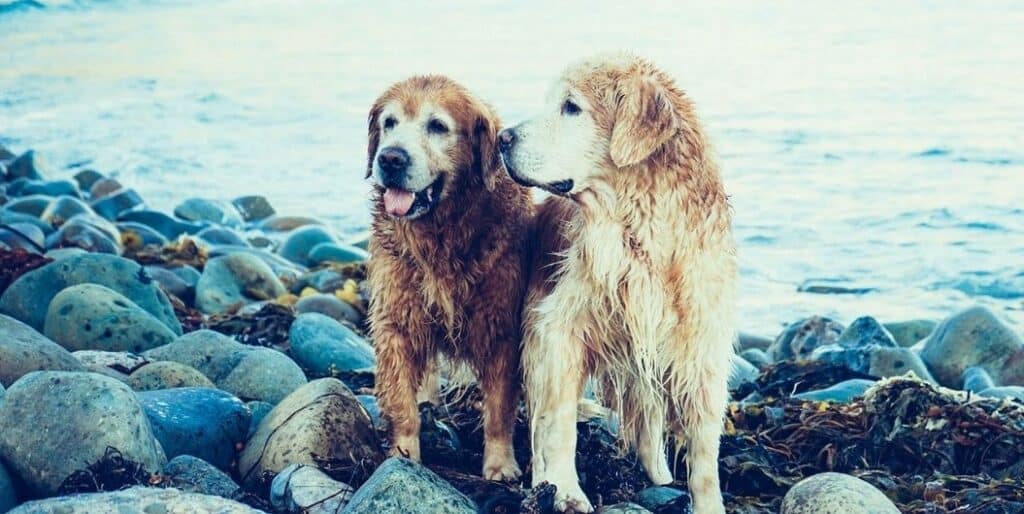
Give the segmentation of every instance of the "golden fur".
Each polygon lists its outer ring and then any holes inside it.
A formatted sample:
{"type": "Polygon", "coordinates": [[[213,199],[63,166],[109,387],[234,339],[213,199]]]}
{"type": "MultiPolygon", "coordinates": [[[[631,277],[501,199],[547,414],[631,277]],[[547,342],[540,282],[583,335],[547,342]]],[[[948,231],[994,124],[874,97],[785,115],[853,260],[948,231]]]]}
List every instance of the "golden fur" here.
{"type": "Polygon", "coordinates": [[[482,474],[489,479],[513,479],[521,474],[513,456],[512,434],[518,390],[521,299],[525,292],[525,239],[533,206],[529,192],[515,185],[502,170],[494,144],[500,122],[492,110],[451,80],[439,76],[415,77],[390,87],[375,103],[369,115],[368,177],[372,170],[381,137],[379,117],[384,106],[397,101],[410,117],[427,104],[453,118],[456,141],[445,154],[432,156],[430,166],[444,176],[444,188],[436,208],[426,216],[412,220],[391,217],[384,210],[380,187],[375,190],[368,280],[372,296],[369,319],[377,356],[377,392],[383,417],[390,423],[392,453],[420,459],[417,392],[425,387],[437,388],[433,373],[439,353],[455,363],[467,363],[476,374],[485,397],[484,430],[486,443],[482,474]]]}

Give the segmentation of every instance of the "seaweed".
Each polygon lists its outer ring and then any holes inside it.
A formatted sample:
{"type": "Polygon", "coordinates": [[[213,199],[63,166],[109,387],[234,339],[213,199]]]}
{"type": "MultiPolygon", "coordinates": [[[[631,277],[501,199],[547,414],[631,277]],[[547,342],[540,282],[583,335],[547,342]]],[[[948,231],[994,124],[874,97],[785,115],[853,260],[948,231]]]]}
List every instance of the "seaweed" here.
{"type": "Polygon", "coordinates": [[[107,491],[116,491],[137,485],[152,486],[159,486],[166,485],[163,477],[148,473],[142,464],[125,458],[117,448],[107,447],[103,456],[95,462],[80,470],[74,472],[65,479],[58,488],[58,495],[107,491]]]}
{"type": "Polygon", "coordinates": [[[19,248],[11,250],[0,248],[0,294],[2,294],[13,282],[26,273],[52,262],[48,257],[19,248]]]}
{"type": "Polygon", "coordinates": [[[209,329],[232,336],[241,343],[256,346],[272,347],[283,350],[288,347],[289,330],[296,314],[291,306],[270,302],[263,305],[257,312],[249,314],[234,312],[211,316],[207,323],[209,329]]]}
{"type": "Polygon", "coordinates": [[[202,271],[208,259],[208,254],[205,248],[196,243],[192,238],[183,237],[176,241],[163,245],[150,244],[146,245],[126,245],[123,257],[134,260],[141,265],[181,266],[188,265],[202,271]]]}

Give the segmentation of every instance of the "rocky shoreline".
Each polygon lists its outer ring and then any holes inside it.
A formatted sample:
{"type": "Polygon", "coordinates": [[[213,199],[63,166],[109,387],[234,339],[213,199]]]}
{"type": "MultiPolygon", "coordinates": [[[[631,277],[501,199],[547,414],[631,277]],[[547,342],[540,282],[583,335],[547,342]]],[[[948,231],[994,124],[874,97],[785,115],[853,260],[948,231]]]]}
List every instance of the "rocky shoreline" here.
{"type": "MultiPolygon", "coordinates": [[[[551,512],[552,491],[481,480],[480,394],[471,384],[445,387],[441,406],[422,405],[424,465],[386,456],[384,433],[374,397],[374,349],[366,333],[365,234],[345,241],[317,219],[277,214],[264,197],[246,196],[227,203],[191,197],[169,214],[148,209],[139,193],[93,170],[79,170],[72,179],[57,179],[33,151],[16,154],[0,149],[0,512],[301,512],[316,513],[551,512]]],[[[821,316],[796,321],[775,338],[741,335],[722,445],[721,474],[728,512],[805,514],[821,512],[1024,513],[1024,341],[992,312],[975,306],[938,321],[916,320],[885,323],[864,316],[847,325],[821,316]]],[[[597,409],[579,427],[578,466],[585,491],[606,513],[688,512],[683,454],[676,457],[677,482],[652,488],[630,455],[619,455],[612,435],[616,425],[597,409]]],[[[529,472],[525,419],[521,411],[516,430],[517,460],[529,472]]]]}

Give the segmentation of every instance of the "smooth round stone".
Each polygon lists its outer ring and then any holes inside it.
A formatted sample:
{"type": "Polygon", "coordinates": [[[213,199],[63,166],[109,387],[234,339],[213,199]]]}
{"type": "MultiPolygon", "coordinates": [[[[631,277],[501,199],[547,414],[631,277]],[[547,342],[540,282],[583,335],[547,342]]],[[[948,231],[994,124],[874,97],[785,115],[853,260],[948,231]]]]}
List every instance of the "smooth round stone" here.
{"type": "Polygon", "coordinates": [[[408,514],[472,514],[477,512],[477,506],[450,484],[425,467],[410,460],[398,457],[393,457],[386,460],[356,492],[345,509],[346,514],[378,514],[386,512],[402,512],[408,514]]]}
{"type": "Polygon", "coordinates": [[[49,173],[48,164],[33,150],[29,150],[7,163],[7,179],[11,180],[19,178],[26,178],[32,180],[44,180],[49,173]]]}
{"type": "Polygon", "coordinates": [[[90,350],[142,352],[169,343],[177,336],[170,328],[122,295],[108,288],[94,284],[81,284],[67,288],[54,297],[47,312],[44,331],[46,336],[70,350],[90,350]]]}
{"type": "Polygon", "coordinates": [[[101,173],[91,169],[85,169],[76,173],[73,177],[81,191],[90,191],[93,185],[98,181],[105,178],[101,173]]]}
{"type": "Polygon", "coordinates": [[[120,232],[115,227],[102,218],[93,215],[79,214],[62,224],[58,230],[47,237],[46,244],[48,248],[78,247],[93,253],[103,253],[117,255],[122,252],[120,232]]]}
{"type": "Polygon", "coordinates": [[[637,504],[629,502],[624,502],[603,507],[600,512],[603,514],[651,514],[651,511],[637,504]]]}
{"type": "Polygon", "coordinates": [[[372,232],[369,230],[365,230],[352,235],[344,241],[344,245],[355,247],[364,250],[368,250],[369,242],[372,232]]]}
{"type": "Polygon", "coordinates": [[[860,348],[873,346],[896,347],[898,346],[892,336],[878,321],[871,317],[866,316],[858,318],[843,331],[836,343],[843,347],[852,348],[860,348]]]}
{"type": "Polygon", "coordinates": [[[295,306],[296,311],[301,314],[306,313],[318,313],[340,321],[346,321],[353,324],[357,324],[362,320],[362,315],[353,306],[333,295],[327,294],[314,294],[299,299],[295,306]]]}
{"type": "Polygon", "coordinates": [[[45,247],[45,239],[46,235],[40,228],[33,224],[29,223],[13,223],[0,226],[0,242],[12,249],[22,249],[36,253],[45,247]]]}
{"type": "Polygon", "coordinates": [[[124,384],[112,378],[97,374],[42,371],[25,375],[9,388],[0,407],[0,458],[11,466],[10,470],[23,481],[29,493],[35,496],[53,496],[64,479],[79,469],[102,458],[108,447],[117,448],[125,459],[140,463],[147,471],[156,472],[166,463],[166,458],[134,393],[124,384]]]}
{"type": "Polygon", "coordinates": [[[866,373],[873,376],[882,377],[902,376],[909,372],[913,372],[915,376],[925,381],[932,383],[936,382],[927,367],[919,356],[912,350],[908,348],[893,348],[879,347],[873,349],[870,354],[869,365],[866,373]]]}
{"type": "Polygon", "coordinates": [[[43,370],[68,371],[85,371],[85,367],[68,351],[56,343],[50,340],[29,326],[11,317],[0,315],[0,385],[8,387],[21,377],[31,372],[43,370]]]}
{"type": "Polygon", "coordinates": [[[24,184],[17,193],[19,196],[26,195],[44,195],[52,197],[67,196],[75,198],[81,198],[82,196],[77,186],[74,182],[67,180],[55,180],[53,181],[29,181],[24,184]]]}
{"type": "Polygon", "coordinates": [[[214,331],[205,329],[191,332],[181,336],[170,344],[148,351],[143,354],[146,358],[155,361],[171,361],[186,365],[199,371],[215,383],[228,375],[238,362],[236,356],[246,352],[250,348],[236,341],[230,337],[214,331]]]}
{"type": "Polygon", "coordinates": [[[738,336],[737,348],[740,350],[753,349],[757,349],[765,351],[772,345],[773,339],[768,337],[744,332],[740,332],[738,336]]]}
{"type": "Polygon", "coordinates": [[[369,254],[364,250],[355,247],[336,244],[334,243],[322,243],[313,247],[309,252],[307,258],[307,262],[312,266],[319,265],[328,262],[344,264],[359,262],[364,262],[369,259],[369,254]]]}
{"type": "Polygon", "coordinates": [[[161,234],[169,240],[175,240],[180,236],[184,234],[194,235],[207,226],[207,225],[195,223],[187,223],[183,221],[177,220],[159,211],[145,210],[132,210],[123,213],[119,216],[118,221],[139,223],[148,226],[161,234]]]}
{"type": "Polygon", "coordinates": [[[763,370],[772,364],[771,358],[765,351],[755,348],[752,348],[741,351],[739,355],[759,369],[763,370]]]}
{"type": "Polygon", "coordinates": [[[978,393],[978,395],[996,398],[1007,398],[1024,403],[1024,386],[999,386],[986,389],[978,393]]]}
{"type": "Polygon", "coordinates": [[[123,245],[127,248],[132,249],[138,249],[148,245],[165,246],[169,241],[162,234],[148,226],[133,222],[119,222],[115,225],[120,232],[123,245]]]}
{"type": "Polygon", "coordinates": [[[144,201],[140,195],[133,189],[121,189],[92,202],[91,206],[95,212],[107,220],[114,221],[118,219],[121,214],[144,205],[144,201]]]}
{"type": "Polygon", "coordinates": [[[332,291],[342,288],[346,280],[345,276],[339,272],[331,269],[322,269],[308,272],[300,276],[292,288],[293,292],[299,293],[308,286],[319,291],[332,291]]]}
{"type": "Polygon", "coordinates": [[[379,404],[375,396],[371,395],[358,395],[356,396],[370,417],[373,425],[379,429],[383,429],[387,427],[381,415],[379,404]]]}
{"type": "Polygon", "coordinates": [[[728,383],[728,390],[734,390],[739,388],[742,384],[755,381],[759,377],[760,373],[757,367],[739,356],[734,356],[732,371],[728,383]]]}
{"type": "Polygon", "coordinates": [[[982,367],[973,366],[966,369],[962,375],[963,385],[963,390],[977,393],[995,387],[995,385],[988,373],[982,367]]]}
{"type": "Polygon", "coordinates": [[[375,430],[369,418],[349,389],[338,380],[327,378],[313,381],[296,390],[278,404],[262,421],[240,456],[238,470],[243,484],[255,485],[266,472],[279,472],[294,463],[316,465],[313,456],[329,460],[378,462],[382,456],[375,430]]]}
{"type": "Polygon", "coordinates": [[[278,254],[290,261],[306,266],[310,265],[309,254],[313,248],[322,243],[335,243],[337,238],[325,227],[317,225],[310,225],[293,230],[287,237],[278,250],[278,254]]]}
{"type": "Polygon", "coordinates": [[[893,337],[898,345],[904,347],[910,347],[921,341],[930,335],[938,324],[936,321],[930,320],[917,319],[913,320],[886,323],[883,325],[893,337]]]}
{"type": "Polygon", "coordinates": [[[195,235],[210,245],[226,245],[249,246],[248,242],[236,231],[230,228],[218,226],[209,226],[195,235]]]}
{"type": "Polygon", "coordinates": [[[213,465],[199,458],[189,455],[180,455],[170,460],[159,473],[170,482],[171,486],[182,491],[231,498],[240,492],[240,487],[225,473],[213,465]]]}
{"type": "MultiPolygon", "coordinates": [[[[4,466],[0,461],[0,512],[6,512],[16,506],[18,502],[15,485],[12,478],[4,466]]],[[[3,396],[3,389],[0,385],[0,400],[3,396]]]]}
{"type": "Polygon", "coordinates": [[[250,422],[250,412],[238,398],[218,389],[197,387],[188,387],[162,390],[137,392],[137,397],[151,424],[155,435],[168,457],[191,455],[202,459],[223,470],[229,470],[236,456],[235,445],[245,441],[250,422]]]}
{"type": "Polygon", "coordinates": [[[261,220],[269,217],[277,213],[265,197],[257,195],[239,197],[233,200],[232,204],[240,213],[244,221],[251,222],[261,220]]]}
{"type": "Polygon", "coordinates": [[[75,198],[67,197],[60,197],[53,200],[40,215],[41,219],[56,228],[63,224],[78,214],[93,214],[92,209],[83,201],[75,198]]]}
{"type": "Polygon", "coordinates": [[[88,253],[87,251],[81,248],[73,247],[67,248],[59,248],[47,250],[44,255],[54,261],[59,261],[74,256],[82,255],[88,253]]]}
{"type": "Polygon", "coordinates": [[[42,195],[30,195],[14,199],[4,205],[3,208],[6,212],[13,212],[25,214],[34,217],[39,217],[53,201],[53,198],[42,195]]]}
{"type": "Polygon", "coordinates": [[[267,348],[254,348],[245,352],[230,373],[217,383],[218,387],[245,400],[261,400],[276,404],[308,381],[299,366],[283,353],[267,348]]]}
{"type": "Polygon", "coordinates": [[[216,387],[207,377],[194,368],[180,363],[169,361],[161,361],[151,363],[140,368],[127,377],[126,383],[135,391],[149,391],[190,387],[204,387],[211,388],[216,387]]]}
{"type": "Polygon", "coordinates": [[[242,220],[240,215],[230,203],[200,198],[189,198],[174,208],[174,215],[184,220],[196,222],[206,222],[234,227],[242,226],[242,220]]]}
{"type": "Polygon", "coordinates": [[[767,350],[775,362],[788,359],[807,359],[816,348],[831,344],[837,341],[844,328],[841,324],[829,318],[818,316],[812,317],[790,324],[776,339],[767,350]]]}
{"type": "Polygon", "coordinates": [[[213,514],[263,514],[262,512],[239,502],[216,496],[185,492],[177,489],[135,486],[122,491],[73,495],[34,501],[24,504],[7,514],[87,514],[108,513],[131,514],[175,514],[182,513],[213,514]]]}
{"type": "Polygon", "coordinates": [[[256,400],[245,403],[251,412],[251,419],[247,439],[251,437],[255,432],[259,424],[263,419],[274,407],[274,405],[268,402],[260,401],[256,400]]]}
{"type": "Polygon", "coordinates": [[[8,287],[0,299],[0,312],[16,318],[39,330],[43,328],[48,306],[55,295],[68,287],[84,283],[92,283],[102,285],[121,294],[165,324],[176,334],[181,334],[181,327],[166,296],[137,263],[115,256],[103,254],[81,254],[54,262],[25,274],[8,287]]]}
{"type": "Polygon", "coordinates": [[[333,319],[318,313],[306,313],[298,316],[289,329],[290,352],[299,364],[319,376],[333,376],[340,372],[365,368],[375,366],[374,349],[355,332],[333,319]]]}
{"type": "Polygon", "coordinates": [[[101,374],[126,382],[129,375],[151,362],[138,354],[127,352],[115,352],[91,350],[81,350],[71,353],[88,371],[101,374]]]}
{"type": "Polygon", "coordinates": [[[835,513],[852,514],[899,514],[899,510],[883,493],[867,482],[852,476],[840,473],[827,472],[817,474],[800,481],[789,490],[783,499],[780,514],[831,514],[835,513]]]}
{"type": "Polygon", "coordinates": [[[853,400],[855,397],[862,396],[866,390],[876,383],[874,381],[863,379],[849,379],[836,384],[824,389],[809,391],[793,395],[793,398],[806,401],[828,401],[842,403],[847,403],[853,400]]]}
{"type": "Polygon", "coordinates": [[[972,366],[978,366],[986,371],[997,385],[1024,385],[1024,342],[1019,335],[989,310],[979,306],[962,311],[944,320],[921,345],[920,356],[941,384],[950,387],[959,388],[963,371],[972,366]]]}
{"type": "Polygon", "coordinates": [[[334,480],[315,467],[301,464],[293,464],[280,472],[273,480],[270,490],[270,501],[275,510],[279,512],[310,514],[335,514],[341,512],[354,492],[353,488],[347,484],[334,480]]]}
{"type": "Polygon", "coordinates": [[[180,276],[174,272],[159,266],[145,266],[147,274],[154,280],[159,283],[166,292],[180,299],[190,306],[194,300],[195,288],[194,284],[189,284],[180,276]]]}
{"type": "Polygon", "coordinates": [[[665,486],[654,486],[643,490],[638,493],[636,499],[638,504],[646,509],[653,511],[671,502],[676,502],[677,506],[681,500],[677,500],[682,497],[688,497],[688,493],[684,491],[671,487],[665,486]]]}
{"type": "Polygon", "coordinates": [[[297,216],[288,216],[274,215],[260,221],[256,227],[262,230],[273,232],[284,232],[293,230],[304,226],[317,225],[322,226],[326,224],[322,221],[316,218],[297,216]]]}
{"type": "Polygon", "coordinates": [[[53,227],[34,216],[22,213],[0,210],[0,223],[7,224],[20,223],[33,225],[47,235],[55,231],[53,227]]]}
{"type": "Polygon", "coordinates": [[[196,287],[196,307],[204,313],[220,313],[237,304],[245,304],[263,300],[274,299],[287,293],[286,289],[268,265],[260,259],[250,254],[238,253],[215,258],[208,261],[196,287]]]}
{"type": "Polygon", "coordinates": [[[292,262],[266,250],[254,248],[247,246],[225,245],[219,245],[208,248],[208,258],[213,259],[219,257],[240,254],[249,255],[265,262],[277,276],[281,277],[294,275],[297,277],[306,271],[305,267],[296,263],[292,262]]]}
{"type": "Polygon", "coordinates": [[[115,179],[111,178],[101,178],[92,184],[89,189],[89,196],[94,202],[124,188],[121,183],[115,179]]]}

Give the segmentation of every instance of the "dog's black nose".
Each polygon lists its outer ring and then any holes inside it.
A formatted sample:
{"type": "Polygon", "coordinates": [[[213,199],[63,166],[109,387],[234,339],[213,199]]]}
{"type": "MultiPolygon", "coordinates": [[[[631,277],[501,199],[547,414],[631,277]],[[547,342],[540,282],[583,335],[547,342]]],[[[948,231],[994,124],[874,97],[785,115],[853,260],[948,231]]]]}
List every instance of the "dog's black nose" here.
{"type": "Polygon", "coordinates": [[[498,140],[499,148],[502,152],[506,152],[511,148],[514,143],[516,138],[514,133],[512,129],[503,129],[498,135],[498,140]]]}
{"type": "Polygon", "coordinates": [[[381,170],[387,174],[398,173],[406,170],[410,163],[410,158],[407,152],[401,148],[397,147],[387,147],[380,151],[377,159],[381,170]]]}

